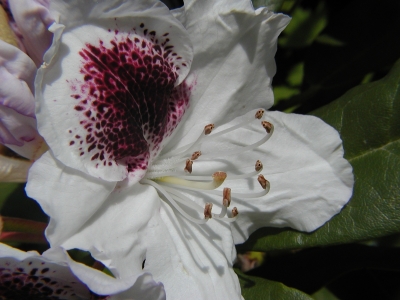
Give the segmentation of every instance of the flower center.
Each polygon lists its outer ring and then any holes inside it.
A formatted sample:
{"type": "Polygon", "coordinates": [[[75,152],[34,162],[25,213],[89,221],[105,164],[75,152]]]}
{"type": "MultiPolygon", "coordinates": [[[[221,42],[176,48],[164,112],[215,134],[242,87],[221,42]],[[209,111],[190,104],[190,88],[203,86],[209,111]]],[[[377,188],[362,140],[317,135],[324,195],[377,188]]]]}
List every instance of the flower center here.
{"type": "Polygon", "coordinates": [[[270,184],[261,173],[264,164],[259,160],[255,161],[254,171],[245,173],[240,171],[240,165],[229,172],[214,170],[212,174],[198,175],[192,174],[197,163],[202,161],[212,166],[219,158],[242,154],[247,151],[252,151],[264,144],[272,136],[274,129],[273,125],[263,119],[264,110],[259,109],[234,120],[234,122],[219,126],[221,130],[216,129],[214,124],[206,125],[201,135],[193,142],[174,150],[172,154],[168,153],[159,155],[149,168],[141,183],[151,185],[179,212],[187,219],[198,224],[203,224],[212,218],[231,222],[235,221],[239,213],[235,206],[229,213],[227,209],[230,205],[233,198],[256,198],[264,196],[269,192],[270,184]],[[262,137],[252,143],[220,151],[216,141],[223,140],[226,136],[246,127],[255,123],[260,123],[258,132],[262,137]],[[192,200],[182,192],[199,193],[221,196],[221,210],[219,214],[212,213],[213,203],[206,203],[204,208],[192,200]],[[235,186],[235,181],[256,178],[261,187],[259,192],[240,193],[233,191],[229,186],[235,186]],[[194,210],[205,217],[192,216],[188,210],[194,210]],[[217,150],[207,146],[208,144],[217,146],[217,150]],[[226,182],[228,186],[222,187],[226,182]]]}

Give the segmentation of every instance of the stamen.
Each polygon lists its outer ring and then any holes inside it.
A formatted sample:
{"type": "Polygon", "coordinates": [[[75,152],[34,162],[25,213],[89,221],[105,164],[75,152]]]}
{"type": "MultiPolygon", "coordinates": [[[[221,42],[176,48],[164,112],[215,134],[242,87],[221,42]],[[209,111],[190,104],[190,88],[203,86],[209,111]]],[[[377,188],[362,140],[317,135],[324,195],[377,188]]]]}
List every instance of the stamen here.
{"type": "Polygon", "coordinates": [[[213,204],[211,203],[206,203],[205,205],[204,212],[204,216],[207,221],[209,219],[212,218],[212,208],[213,204]]]}
{"type": "Polygon", "coordinates": [[[186,163],[184,170],[187,173],[192,173],[192,169],[193,161],[189,159],[188,160],[187,158],[186,163]]]}
{"type": "Polygon", "coordinates": [[[201,156],[201,151],[197,151],[193,153],[191,157],[191,160],[195,160],[201,156]]]}
{"type": "MultiPolygon", "coordinates": [[[[274,132],[274,125],[269,122],[263,121],[264,109],[250,112],[218,128],[214,133],[215,124],[207,124],[194,142],[175,149],[173,155],[167,153],[157,157],[140,183],[149,184],[156,188],[166,201],[186,218],[194,223],[203,224],[212,218],[228,222],[234,222],[238,216],[238,210],[235,206],[231,211],[232,215],[227,209],[231,203],[232,199],[247,199],[263,197],[270,191],[270,183],[261,173],[264,167],[260,160],[255,161],[254,170],[243,174],[227,174],[221,171],[215,172],[212,176],[212,182],[209,177],[201,174],[192,177],[193,164],[196,159],[211,161],[218,157],[228,157],[232,155],[239,155],[246,151],[253,150],[267,142],[274,132]],[[262,188],[258,191],[245,193],[235,193],[235,184],[233,189],[226,187],[216,190],[225,180],[250,179],[256,177],[262,188]],[[232,131],[239,129],[253,130],[255,121],[258,125],[261,119],[261,124],[267,133],[266,135],[261,128],[255,130],[256,134],[251,136],[253,142],[258,136],[259,140],[251,144],[247,144],[245,140],[234,143],[228,148],[222,143],[226,138],[218,139],[223,135],[228,134],[227,139],[235,139],[235,132],[231,136],[232,131]],[[190,195],[184,195],[183,190],[193,191],[197,193],[216,195],[223,198],[221,202],[206,203],[204,207],[198,203],[195,193],[196,201],[192,200],[190,195]],[[212,213],[213,204],[221,207],[220,213],[212,213]],[[185,175],[179,170],[184,163],[185,175]],[[193,211],[188,208],[197,212],[198,216],[194,218],[193,211]],[[205,143],[212,140],[216,142],[205,143]]],[[[203,169],[203,164],[198,166],[199,170],[203,169]]],[[[204,166],[208,167],[208,161],[204,166]]]]}
{"type": "Polygon", "coordinates": [[[260,109],[256,112],[255,117],[257,119],[261,119],[262,118],[264,114],[264,110],[262,109],[260,109]]]}
{"type": "Polygon", "coordinates": [[[232,215],[233,217],[237,217],[238,215],[238,211],[236,207],[235,206],[232,210],[232,215]]]}
{"type": "Polygon", "coordinates": [[[229,188],[224,188],[223,191],[223,206],[225,207],[229,207],[231,202],[231,189],[229,188]]]}
{"type": "Polygon", "coordinates": [[[264,190],[266,190],[268,186],[268,189],[270,184],[269,181],[265,179],[265,178],[261,173],[258,177],[258,181],[264,190]]]}
{"type": "Polygon", "coordinates": [[[263,165],[261,161],[259,160],[257,160],[255,165],[255,169],[258,173],[259,172],[263,169],[263,165]]]}
{"type": "Polygon", "coordinates": [[[209,124],[205,126],[204,129],[204,133],[205,135],[209,135],[212,131],[214,128],[215,127],[214,124],[209,124]]]}
{"type": "MultiPolygon", "coordinates": [[[[240,128],[248,124],[259,116],[264,114],[264,109],[259,109],[254,116],[254,112],[247,114],[243,117],[241,122],[226,129],[220,131],[209,136],[209,135],[214,128],[214,124],[210,124],[205,126],[203,132],[205,133],[200,135],[196,140],[196,141],[192,143],[178,148],[173,151],[177,154],[173,157],[177,157],[185,155],[185,153],[192,151],[199,145],[206,136],[208,140],[213,139],[225,134],[225,133],[230,132],[238,128],[240,128]]],[[[164,154],[158,157],[158,159],[164,159],[168,155],[164,154]]]]}
{"type": "Polygon", "coordinates": [[[227,179],[228,180],[233,180],[240,179],[249,178],[258,174],[262,171],[263,167],[263,165],[260,160],[257,160],[256,164],[255,165],[255,171],[249,173],[237,175],[231,175],[230,173],[227,179]]]}
{"type": "Polygon", "coordinates": [[[267,132],[268,133],[270,133],[273,129],[273,124],[270,124],[272,123],[266,121],[262,121],[261,123],[264,128],[267,132]]]}
{"type": "Polygon", "coordinates": [[[184,204],[184,205],[193,209],[197,211],[202,212],[204,208],[195,202],[188,199],[187,198],[186,196],[177,190],[177,189],[166,186],[163,186],[166,192],[170,193],[175,200],[180,203],[184,204]]]}
{"type": "Polygon", "coordinates": [[[184,179],[171,176],[166,176],[154,179],[153,180],[172,186],[176,186],[184,189],[195,190],[212,190],[217,188],[223,183],[227,176],[228,175],[224,172],[218,171],[220,172],[216,172],[212,175],[213,181],[209,182],[202,182],[186,180],[184,179]]]}
{"type": "MultiPolygon", "coordinates": [[[[264,196],[267,195],[270,190],[270,184],[268,180],[266,180],[266,188],[259,192],[247,193],[241,193],[233,192],[231,193],[231,197],[241,199],[248,199],[259,198],[264,196]]],[[[220,195],[221,192],[216,190],[207,190],[206,193],[216,195],[220,195]]]]}
{"type": "Polygon", "coordinates": [[[215,138],[224,134],[235,130],[249,124],[250,123],[256,118],[257,120],[257,112],[256,115],[248,115],[248,114],[242,117],[243,121],[226,129],[220,131],[216,133],[207,138],[210,138],[208,139],[215,138]]]}
{"type": "Polygon", "coordinates": [[[220,214],[219,213],[218,218],[222,219],[226,215],[227,211],[227,208],[230,204],[231,199],[230,194],[230,188],[224,188],[223,192],[223,196],[222,207],[220,214]]]}
{"type": "MultiPolygon", "coordinates": [[[[264,125],[266,126],[270,129],[266,129],[268,133],[268,134],[258,141],[252,144],[243,147],[239,147],[239,149],[229,150],[222,152],[224,153],[220,152],[213,151],[206,149],[202,151],[202,158],[204,159],[208,159],[222,156],[223,155],[224,157],[243,153],[244,152],[252,150],[258,147],[267,142],[272,135],[274,130],[274,125],[268,122],[266,122],[270,125],[264,125]]],[[[215,137],[215,136],[220,133],[215,133],[217,134],[214,134],[209,137],[210,139],[215,137]]]]}
{"type": "MultiPolygon", "coordinates": [[[[175,200],[180,203],[195,210],[200,212],[204,212],[204,208],[199,205],[193,201],[186,199],[185,195],[184,195],[178,191],[177,190],[177,189],[164,186],[165,191],[166,191],[172,195],[174,199],[175,200]]],[[[226,207],[222,207],[220,214],[218,215],[212,213],[212,218],[229,222],[233,222],[235,220],[230,220],[233,218],[225,218],[227,212],[227,208],[226,207]]]]}
{"type": "Polygon", "coordinates": [[[142,179],[141,182],[145,184],[149,184],[155,188],[170,202],[172,206],[178,210],[184,217],[193,222],[199,224],[205,224],[207,221],[207,219],[197,219],[191,216],[184,211],[169,194],[169,193],[164,190],[160,185],[155,182],[151,180],[146,179],[142,179]]]}

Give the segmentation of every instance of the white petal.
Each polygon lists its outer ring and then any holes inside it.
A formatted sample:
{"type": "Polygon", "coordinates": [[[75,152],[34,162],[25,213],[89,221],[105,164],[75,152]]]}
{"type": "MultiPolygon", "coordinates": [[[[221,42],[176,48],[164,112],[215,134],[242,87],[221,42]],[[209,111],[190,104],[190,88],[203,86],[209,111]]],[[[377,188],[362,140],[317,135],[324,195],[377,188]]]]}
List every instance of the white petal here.
{"type": "Polygon", "coordinates": [[[156,214],[149,225],[146,242],[148,246],[144,270],[150,272],[156,281],[161,281],[164,285],[166,293],[168,299],[241,299],[239,281],[232,268],[233,261],[236,254],[229,225],[212,220],[204,225],[197,225],[183,218],[167,204],[163,202],[160,211],[156,214]]]}
{"type": "Polygon", "coordinates": [[[89,287],[91,291],[97,293],[95,294],[110,296],[108,299],[120,300],[135,299],[151,299],[158,300],[165,299],[165,295],[162,284],[154,282],[151,275],[147,273],[137,276],[121,278],[114,278],[104,273],[77,262],[71,259],[65,250],[60,247],[51,248],[43,253],[43,257],[55,261],[66,261],[74,274],[89,287]],[[110,295],[110,291],[116,294],[110,295]]]}
{"type": "Polygon", "coordinates": [[[178,18],[182,19],[187,18],[189,23],[193,23],[197,22],[201,19],[205,18],[209,18],[210,14],[214,13],[223,14],[229,13],[233,11],[238,11],[246,13],[253,13],[254,11],[251,1],[247,0],[221,0],[217,2],[210,0],[184,0],[184,7],[172,11],[178,18]],[[182,10],[186,10],[185,16],[182,16],[182,10]]]}
{"type": "Polygon", "coordinates": [[[223,1],[219,2],[205,0],[185,2],[185,10],[179,9],[176,14],[190,34],[192,40],[195,53],[190,73],[186,81],[194,85],[190,101],[191,107],[185,115],[186,119],[182,124],[173,142],[168,145],[167,151],[191,142],[200,134],[206,124],[210,123],[221,124],[247,112],[252,109],[260,107],[269,108],[273,103],[273,95],[271,87],[271,82],[276,70],[274,58],[278,36],[288,23],[291,18],[281,14],[275,14],[264,9],[254,10],[248,8],[250,1],[223,1]]]}
{"type": "Polygon", "coordinates": [[[10,8],[19,31],[22,35],[22,41],[29,55],[35,62],[39,67],[43,60],[43,55],[50,45],[52,38],[52,34],[47,29],[54,21],[48,10],[48,0],[20,0],[18,1],[9,1],[10,8]]]}
{"type": "MultiPolygon", "coordinates": [[[[260,120],[254,118],[255,110],[217,128],[199,144],[195,150],[199,150],[203,153],[193,164],[193,173],[188,176],[209,175],[217,171],[227,171],[227,178],[219,189],[211,194],[196,192],[188,192],[186,196],[202,206],[207,202],[212,202],[217,210],[222,204],[222,188],[227,187],[232,189],[231,207],[238,207],[239,215],[236,221],[232,223],[235,243],[242,243],[247,239],[250,233],[259,228],[267,226],[282,227],[288,226],[299,230],[308,231],[314,230],[322,225],[341,210],[351,197],[354,180],[351,166],[347,160],[343,158],[343,149],[341,140],[337,131],[316,117],[274,112],[265,112],[265,119],[274,125],[274,130],[272,135],[265,132],[260,120]],[[255,164],[258,159],[263,163],[262,173],[269,182],[271,187],[267,195],[257,180],[257,173],[255,173],[255,164]],[[228,128],[237,128],[234,130],[225,130],[228,128]],[[241,175],[241,179],[234,176],[241,175]]],[[[185,176],[184,172],[178,170],[176,175],[185,176]]]]}
{"type": "MultiPolygon", "coordinates": [[[[189,71],[192,55],[190,40],[183,26],[174,18],[162,3],[154,1],[135,1],[125,2],[116,0],[99,2],[91,1],[52,1],[52,13],[59,14],[60,22],[49,29],[54,32],[54,43],[45,56],[46,65],[38,71],[36,82],[36,90],[39,106],[37,113],[39,130],[49,144],[56,157],[66,165],[100,178],[111,181],[123,180],[129,174],[137,181],[144,175],[149,159],[159,151],[161,142],[177,125],[168,118],[176,113],[169,112],[169,97],[174,87],[184,79],[189,71]]],[[[180,106],[184,112],[187,101],[180,106]]]]}
{"type": "Polygon", "coordinates": [[[158,209],[160,201],[158,195],[153,188],[137,184],[130,188],[119,185],[111,195],[110,190],[97,183],[95,179],[90,179],[88,175],[79,176],[71,174],[71,172],[78,173],[64,166],[64,172],[60,170],[61,175],[54,174],[53,167],[46,169],[42,166],[37,166],[38,162],[45,166],[45,159],[49,160],[49,155],[45,154],[31,169],[27,188],[28,194],[38,200],[44,210],[51,218],[46,234],[51,246],[55,248],[59,246],[67,250],[76,248],[90,252],[95,259],[101,262],[112,271],[116,279],[106,276],[102,276],[100,284],[88,274],[81,270],[81,265],[76,263],[69,259],[69,264],[76,275],[89,286],[92,291],[99,294],[112,294],[120,292],[132,286],[139,276],[143,274],[142,263],[145,258],[146,244],[146,236],[145,231],[149,220],[158,209]],[[51,178],[56,178],[58,183],[47,189],[54,191],[42,196],[38,191],[44,188],[34,181],[39,174],[50,174],[45,178],[41,177],[41,182],[45,182],[51,178]],[[67,183],[74,189],[69,193],[65,192],[67,183]]]}
{"type": "Polygon", "coordinates": [[[144,275],[139,276],[134,285],[130,289],[126,291],[110,297],[110,300],[117,300],[138,299],[164,300],[166,299],[164,288],[162,283],[155,283],[151,275],[147,273],[143,274],[144,275]]]}
{"type": "MultiPolygon", "coordinates": [[[[136,278],[143,273],[142,268],[142,263],[145,258],[146,244],[146,232],[147,224],[153,215],[158,209],[160,200],[154,189],[150,187],[137,184],[130,188],[124,187],[117,187],[104,204],[81,229],[81,230],[60,245],[65,249],[70,249],[77,248],[91,252],[92,256],[103,263],[112,271],[116,278],[123,280],[131,279],[131,285],[135,282],[136,278]]],[[[107,293],[111,294],[116,292],[113,284],[108,287],[102,286],[103,290],[93,289],[94,292],[103,294],[107,293]]],[[[81,278],[85,283],[85,279],[81,278]]]]}
{"type": "MultiPolygon", "coordinates": [[[[290,227],[304,231],[312,231],[319,227],[340,211],[350,198],[354,181],[351,166],[343,157],[343,150],[341,141],[337,131],[316,117],[282,113],[278,112],[267,112],[266,119],[275,125],[275,131],[270,140],[261,147],[260,151],[246,152],[240,155],[240,164],[249,165],[259,158],[265,166],[262,172],[271,185],[270,192],[262,198],[254,199],[234,199],[233,206],[237,206],[240,216],[232,226],[235,243],[243,243],[253,231],[263,226],[284,227],[290,227]]],[[[232,197],[235,192],[258,191],[262,189],[255,179],[236,183],[232,188],[232,197]]],[[[252,133],[247,131],[237,138],[242,141],[251,138],[252,133]]],[[[235,161],[234,156],[231,161],[235,161]]]]}
{"type": "Polygon", "coordinates": [[[113,183],[105,182],[65,166],[54,158],[49,151],[34,163],[29,172],[26,190],[29,196],[38,201],[45,213],[50,216],[50,223],[46,230],[46,235],[49,241],[52,246],[57,246],[75,233],[80,231],[85,224],[107,199],[107,198],[116,185],[113,183]]]}
{"type": "Polygon", "coordinates": [[[7,295],[13,295],[13,292],[21,298],[28,289],[29,295],[35,295],[35,293],[45,294],[50,298],[54,297],[58,299],[89,299],[89,291],[86,286],[79,281],[64,262],[51,260],[41,256],[36,252],[24,252],[0,243],[0,266],[2,277],[2,284],[6,285],[7,276],[9,276],[9,290],[7,295]],[[19,279],[19,284],[15,282],[19,279]]]}

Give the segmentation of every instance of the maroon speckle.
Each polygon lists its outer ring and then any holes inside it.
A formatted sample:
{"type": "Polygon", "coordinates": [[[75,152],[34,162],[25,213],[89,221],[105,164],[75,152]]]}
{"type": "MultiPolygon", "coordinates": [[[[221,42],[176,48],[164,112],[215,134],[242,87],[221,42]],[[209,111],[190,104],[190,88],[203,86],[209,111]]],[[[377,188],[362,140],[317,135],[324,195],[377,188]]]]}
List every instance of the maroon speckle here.
{"type": "MultiPolygon", "coordinates": [[[[150,31],[151,40],[137,34],[132,35],[118,34],[108,43],[101,41],[96,45],[87,43],[79,52],[82,62],[80,69],[82,80],[75,80],[70,90],[81,91],[80,98],[75,98],[76,92],[71,96],[78,101],[74,108],[80,117],[81,132],[86,132],[83,139],[78,135],[74,136],[82,144],[82,139],[86,144],[79,152],[80,157],[90,152],[90,159],[102,161],[104,166],[112,166],[114,161],[126,165],[129,172],[139,169],[146,170],[149,158],[160,150],[163,139],[170,135],[181,119],[188,105],[190,94],[190,88],[184,83],[174,88],[178,75],[179,66],[175,65],[175,57],[171,55],[173,46],[163,39],[164,43],[160,46],[154,43],[156,32],[150,31]]],[[[149,31],[143,29],[144,35],[149,31]]],[[[143,22],[139,27],[144,28],[143,22]]],[[[71,140],[70,145],[74,145],[71,140]]]]}

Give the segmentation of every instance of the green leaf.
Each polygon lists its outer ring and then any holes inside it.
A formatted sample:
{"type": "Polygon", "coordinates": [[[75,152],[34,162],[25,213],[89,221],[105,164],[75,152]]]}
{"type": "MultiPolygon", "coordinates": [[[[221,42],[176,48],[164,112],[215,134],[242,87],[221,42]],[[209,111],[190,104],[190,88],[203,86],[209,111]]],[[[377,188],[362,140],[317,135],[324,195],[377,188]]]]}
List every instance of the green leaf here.
{"type": "Polygon", "coordinates": [[[279,45],[286,48],[302,48],[310,45],[325,27],[327,23],[327,14],[324,2],[320,2],[314,11],[306,10],[300,7],[294,10],[291,21],[287,27],[284,31],[284,36],[279,39],[279,45]]]}
{"type": "Polygon", "coordinates": [[[330,21],[322,34],[337,41],[336,45],[315,43],[307,50],[305,62],[305,83],[323,88],[343,86],[349,83],[358,82],[367,73],[372,72],[391,65],[397,60],[400,49],[400,43],[397,42],[397,38],[400,33],[400,28],[397,22],[400,10],[400,2],[390,0],[381,0],[379,4],[380,10],[377,6],[378,2],[374,1],[354,0],[344,5],[330,21]]]}
{"type": "Polygon", "coordinates": [[[235,270],[239,278],[240,283],[243,297],[247,300],[259,300],[257,299],[270,300],[282,299],[289,300],[313,300],[310,296],[300,291],[293,288],[288,287],[281,283],[264,279],[259,277],[246,275],[238,270],[235,270]]]}
{"type": "Polygon", "coordinates": [[[0,211],[9,196],[18,188],[19,184],[17,183],[0,183],[0,211]]]}
{"type": "Polygon", "coordinates": [[[355,183],[353,196],[349,203],[340,213],[318,230],[312,233],[303,233],[288,229],[278,229],[264,228],[255,232],[245,244],[237,246],[241,250],[264,251],[282,249],[292,249],[353,242],[389,235],[400,231],[400,94],[399,90],[400,80],[400,59],[388,75],[381,80],[356,87],[332,103],[318,110],[313,113],[338,130],[341,134],[345,151],[345,157],[352,164],[355,177],[355,183]]]}
{"type": "Polygon", "coordinates": [[[312,295],[312,297],[316,300],[339,300],[339,298],[338,298],[333,294],[326,288],[323,288],[321,289],[312,295]]]}

